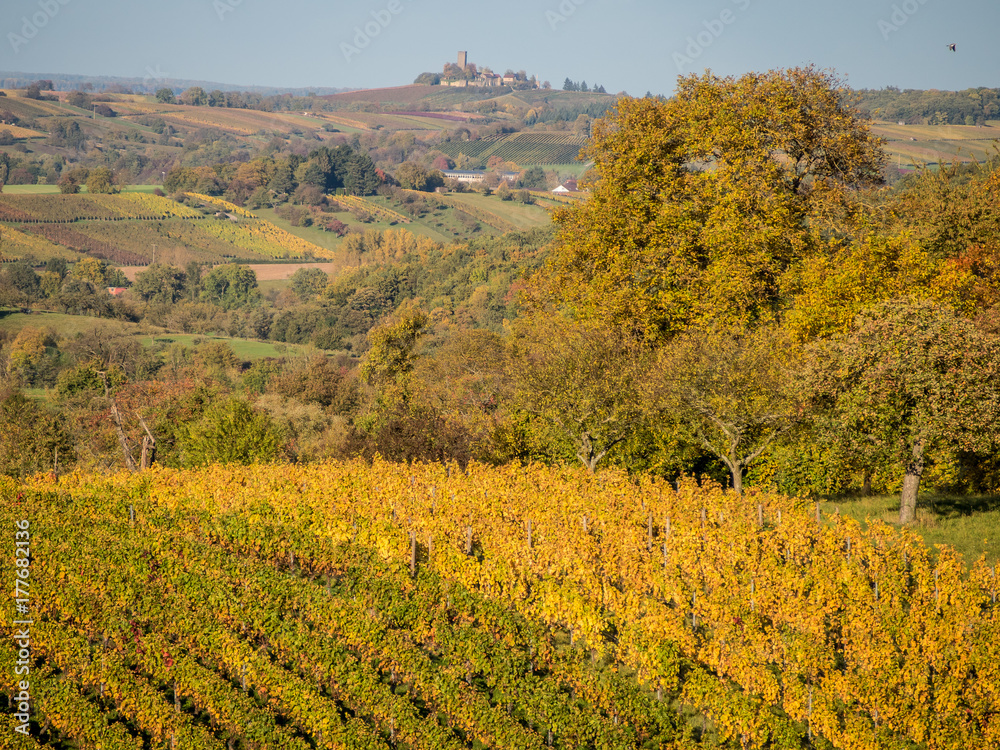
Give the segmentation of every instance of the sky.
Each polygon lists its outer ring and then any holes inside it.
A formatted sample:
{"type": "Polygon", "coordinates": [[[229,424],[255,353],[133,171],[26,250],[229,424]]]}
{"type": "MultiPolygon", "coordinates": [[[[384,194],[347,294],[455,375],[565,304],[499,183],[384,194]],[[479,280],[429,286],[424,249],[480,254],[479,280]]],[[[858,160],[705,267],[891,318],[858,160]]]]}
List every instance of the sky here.
{"type": "Polygon", "coordinates": [[[671,94],[678,76],[705,72],[727,75],[812,64],[833,71],[851,87],[959,90],[976,86],[1000,87],[1000,47],[994,40],[1000,21],[998,0],[553,0],[463,0],[282,0],[2,0],[0,7],[0,70],[37,73],[200,80],[245,86],[369,88],[408,84],[422,71],[438,71],[465,49],[471,62],[499,71],[522,69],[559,89],[566,78],[604,86],[608,92],[671,94]]]}

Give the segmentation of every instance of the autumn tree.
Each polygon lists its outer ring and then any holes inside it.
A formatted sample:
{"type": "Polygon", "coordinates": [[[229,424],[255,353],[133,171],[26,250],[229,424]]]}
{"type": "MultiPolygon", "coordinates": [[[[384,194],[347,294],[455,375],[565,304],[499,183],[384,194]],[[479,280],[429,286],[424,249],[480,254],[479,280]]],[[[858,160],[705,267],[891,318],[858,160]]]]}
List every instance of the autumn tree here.
{"type": "Polygon", "coordinates": [[[979,331],[972,323],[956,315],[952,309],[927,302],[903,299],[881,303],[858,317],[850,333],[814,344],[807,381],[815,409],[827,416],[837,437],[858,454],[872,458],[883,457],[901,464],[904,472],[899,521],[905,524],[914,520],[917,495],[928,455],[939,448],[983,452],[996,445],[1000,430],[1000,341],[979,331]]]}
{"type": "Polygon", "coordinates": [[[89,171],[86,184],[88,192],[93,194],[110,193],[116,192],[113,182],[113,176],[111,170],[105,167],[98,167],[89,171]]]}
{"type": "Polygon", "coordinates": [[[653,406],[679,423],[698,445],[722,461],[731,474],[733,490],[741,494],[746,470],[762,457],[772,444],[796,424],[801,415],[801,403],[792,390],[789,374],[792,349],[775,328],[768,326],[750,330],[728,329],[717,327],[704,331],[689,331],[661,349],[656,369],[650,380],[653,406]]]}
{"type": "Polygon", "coordinates": [[[845,100],[839,80],[810,67],[725,78],[709,74],[680,78],[674,99],[620,99],[614,113],[594,123],[592,140],[581,155],[594,161],[598,177],[589,201],[556,213],[559,235],[547,277],[555,297],[585,318],[599,318],[650,341],[666,337],[694,322],[716,320],[745,323],[770,317],[779,306],[784,273],[812,250],[823,221],[852,188],[879,183],[883,156],[879,141],[845,100]]]}
{"type": "Polygon", "coordinates": [[[619,331],[594,321],[572,321],[556,316],[544,318],[529,316],[516,324],[509,344],[508,363],[515,405],[553,428],[561,438],[571,444],[576,457],[591,473],[610,451],[629,438],[643,417],[639,382],[648,364],[647,355],[641,347],[619,331]]]}
{"type": "Polygon", "coordinates": [[[398,167],[393,176],[403,188],[421,191],[431,191],[444,184],[443,177],[437,170],[427,170],[417,162],[407,161],[398,167]]]}

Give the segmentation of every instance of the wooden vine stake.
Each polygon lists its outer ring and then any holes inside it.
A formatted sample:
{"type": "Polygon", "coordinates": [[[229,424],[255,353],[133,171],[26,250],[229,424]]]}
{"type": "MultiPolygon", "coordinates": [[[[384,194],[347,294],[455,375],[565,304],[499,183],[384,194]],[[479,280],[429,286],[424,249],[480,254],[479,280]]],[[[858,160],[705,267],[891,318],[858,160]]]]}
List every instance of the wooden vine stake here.
{"type": "Polygon", "coordinates": [[[410,567],[411,575],[415,577],[416,573],[417,559],[417,540],[415,531],[410,531],[410,538],[411,546],[410,553],[410,567]]]}
{"type": "Polygon", "coordinates": [[[466,547],[465,551],[467,556],[471,556],[473,547],[473,533],[471,525],[468,525],[466,532],[466,547]]]}
{"type": "Polygon", "coordinates": [[[811,742],[813,738],[811,727],[811,717],[813,710],[813,688],[810,684],[808,695],[807,722],[807,732],[808,738],[811,742]]]}
{"type": "Polygon", "coordinates": [[[763,528],[764,523],[763,508],[762,504],[758,502],[757,506],[758,522],[758,528],[763,528]]]}
{"type": "Polygon", "coordinates": [[[653,545],[653,520],[652,515],[648,516],[647,535],[647,551],[652,551],[653,545]]]}
{"type": "Polygon", "coordinates": [[[532,537],[532,521],[528,519],[527,526],[527,545],[530,550],[533,546],[532,537]]]}

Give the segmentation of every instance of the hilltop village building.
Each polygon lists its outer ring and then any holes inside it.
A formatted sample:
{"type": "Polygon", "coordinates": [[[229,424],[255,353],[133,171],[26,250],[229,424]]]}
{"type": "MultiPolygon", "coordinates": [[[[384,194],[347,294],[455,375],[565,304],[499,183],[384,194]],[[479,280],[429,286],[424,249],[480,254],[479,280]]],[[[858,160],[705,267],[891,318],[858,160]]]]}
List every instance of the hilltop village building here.
{"type": "MultiPolygon", "coordinates": [[[[537,83],[532,79],[522,79],[512,74],[499,75],[488,71],[477,71],[474,77],[461,77],[449,76],[447,68],[441,80],[442,85],[457,87],[482,87],[519,86],[523,87],[538,88],[537,83]]],[[[459,51],[457,59],[457,69],[464,74],[469,73],[468,51],[459,51]]],[[[456,70],[453,66],[452,71],[456,70]]]]}

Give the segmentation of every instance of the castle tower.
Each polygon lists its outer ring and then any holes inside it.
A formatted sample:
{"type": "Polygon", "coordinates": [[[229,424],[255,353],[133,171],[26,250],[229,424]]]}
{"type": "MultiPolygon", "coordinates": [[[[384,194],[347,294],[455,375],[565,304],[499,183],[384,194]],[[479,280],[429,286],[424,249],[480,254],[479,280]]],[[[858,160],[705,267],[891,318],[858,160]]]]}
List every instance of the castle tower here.
{"type": "Polygon", "coordinates": [[[458,51],[458,67],[464,71],[467,65],[467,51],[458,51]]]}

